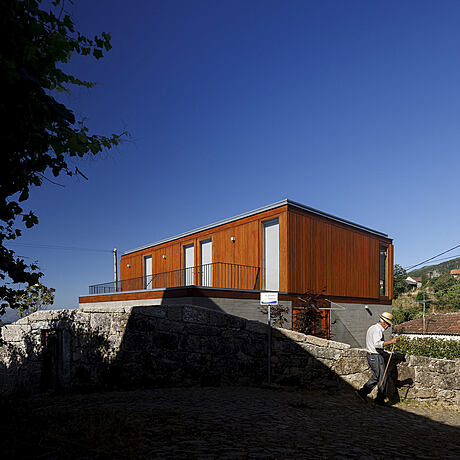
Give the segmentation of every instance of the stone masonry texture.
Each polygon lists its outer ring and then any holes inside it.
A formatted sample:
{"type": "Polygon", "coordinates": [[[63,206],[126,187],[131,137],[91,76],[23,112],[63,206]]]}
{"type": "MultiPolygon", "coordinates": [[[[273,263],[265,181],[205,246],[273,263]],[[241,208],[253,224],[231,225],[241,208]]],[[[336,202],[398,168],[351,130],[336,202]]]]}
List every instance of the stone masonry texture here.
{"type": "MultiPolygon", "coordinates": [[[[28,392],[33,393],[60,389],[161,387],[166,386],[189,386],[256,385],[266,383],[268,374],[268,330],[266,324],[191,305],[130,307],[88,306],[78,310],[40,311],[2,328],[0,351],[0,393],[28,392]]],[[[348,385],[359,388],[370,376],[365,351],[343,343],[323,339],[280,328],[271,328],[271,382],[280,385],[293,385],[311,389],[343,387],[348,385]]],[[[392,377],[391,392],[394,397],[434,402],[458,406],[460,401],[460,359],[446,360],[399,355],[393,358],[390,372],[392,377]]]]}

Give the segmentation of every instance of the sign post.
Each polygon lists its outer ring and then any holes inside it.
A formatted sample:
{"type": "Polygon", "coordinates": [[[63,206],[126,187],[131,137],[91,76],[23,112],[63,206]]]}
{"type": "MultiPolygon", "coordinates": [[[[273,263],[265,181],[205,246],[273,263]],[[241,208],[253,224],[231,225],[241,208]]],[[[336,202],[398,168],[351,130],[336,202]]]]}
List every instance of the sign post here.
{"type": "Polygon", "coordinates": [[[271,305],[278,305],[278,292],[260,292],[260,305],[264,305],[267,306],[268,312],[267,324],[268,328],[268,367],[267,365],[268,371],[268,384],[271,384],[271,305]]]}

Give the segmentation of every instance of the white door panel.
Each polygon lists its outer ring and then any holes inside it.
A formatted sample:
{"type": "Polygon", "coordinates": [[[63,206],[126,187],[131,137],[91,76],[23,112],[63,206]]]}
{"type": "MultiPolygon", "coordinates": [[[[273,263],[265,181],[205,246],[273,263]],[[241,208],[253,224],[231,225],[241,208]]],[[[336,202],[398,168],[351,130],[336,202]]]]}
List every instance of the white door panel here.
{"type": "Polygon", "coordinates": [[[185,285],[195,285],[195,281],[194,264],[195,266],[194,257],[194,246],[195,245],[191,244],[183,247],[184,252],[184,267],[185,271],[184,278],[185,285]]]}
{"type": "Polygon", "coordinates": [[[209,239],[200,243],[201,261],[201,286],[212,286],[212,274],[213,276],[212,270],[213,266],[212,265],[212,240],[209,239]]]}
{"type": "Polygon", "coordinates": [[[263,255],[264,281],[264,289],[272,291],[279,291],[279,223],[278,218],[263,223],[264,252],[263,255]]]}

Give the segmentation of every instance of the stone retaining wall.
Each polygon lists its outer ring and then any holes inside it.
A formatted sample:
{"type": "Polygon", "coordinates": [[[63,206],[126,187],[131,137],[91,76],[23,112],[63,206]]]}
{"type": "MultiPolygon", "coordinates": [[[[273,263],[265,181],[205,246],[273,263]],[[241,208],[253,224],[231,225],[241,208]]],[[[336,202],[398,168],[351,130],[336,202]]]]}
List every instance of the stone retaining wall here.
{"type": "MultiPolygon", "coordinates": [[[[0,347],[0,392],[7,393],[21,390],[31,392],[71,388],[125,388],[156,385],[244,385],[259,384],[267,381],[267,326],[261,323],[198,307],[182,305],[147,307],[89,307],[68,311],[41,311],[2,328],[3,343],[0,347]]],[[[314,388],[348,384],[357,389],[370,377],[364,350],[351,348],[346,344],[322,339],[283,329],[272,329],[272,382],[282,385],[297,385],[314,388]]],[[[403,384],[397,391],[401,397],[428,400],[450,404],[459,404],[460,386],[460,360],[449,361],[411,356],[400,356],[393,361],[398,364],[392,371],[393,377],[403,384]]]]}

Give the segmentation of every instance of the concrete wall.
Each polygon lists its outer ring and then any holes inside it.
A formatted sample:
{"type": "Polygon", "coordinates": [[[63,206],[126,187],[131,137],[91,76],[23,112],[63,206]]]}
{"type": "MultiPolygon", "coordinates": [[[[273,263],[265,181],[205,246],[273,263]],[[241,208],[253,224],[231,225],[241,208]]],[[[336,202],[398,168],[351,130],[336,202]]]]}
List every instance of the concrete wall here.
{"type": "MultiPolygon", "coordinates": [[[[379,321],[378,315],[386,311],[391,312],[391,305],[365,304],[339,303],[331,305],[333,309],[331,312],[331,340],[350,344],[352,347],[365,348],[366,333],[368,328],[379,321]],[[368,305],[368,310],[364,307],[368,305]],[[340,307],[344,308],[341,311],[340,307]]],[[[388,328],[385,333],[385,340],[391,337],[391,328],[388,328]]]]}
{"type": "MultiPolygon", "coordinates": [[[[175,385],[240,385],[261,384],[267,380],[267,327],[260,322],[247,320],[220,312],[188,305],[171,305],[151,307],[116,307],[93,306],[71,311],[41,311],[1,328],[3,343],[0,347],[0,393],[50,391],[67,388],[130,388],[142,386],[175,385]]],[[[360,387],[370,376],[364,349],[351,349],[349,345],[306,335],[285,329],[272,329],[272,382],[284,385],[299,385],[305,387],[327,387],[344,385],[354,389],[360,387]]],[[[460,359],[452,361],[400,356],[392,361],[398,365],[391,372],[398,385],[393,385],[394,395],[458,405],[460,401],[460,359]]]]}

